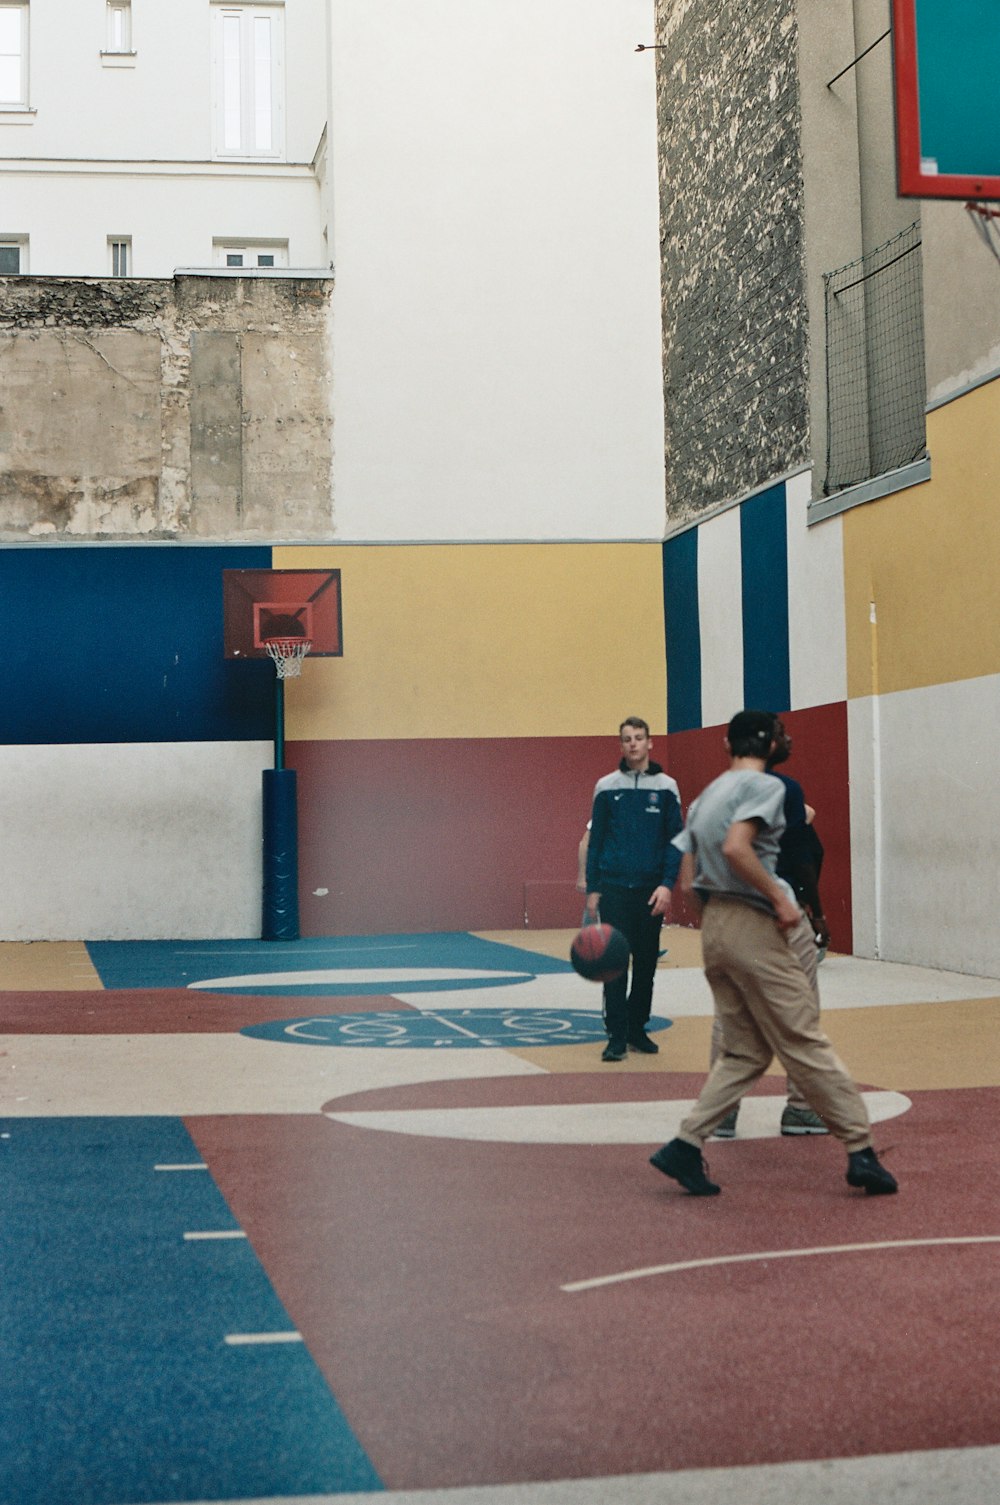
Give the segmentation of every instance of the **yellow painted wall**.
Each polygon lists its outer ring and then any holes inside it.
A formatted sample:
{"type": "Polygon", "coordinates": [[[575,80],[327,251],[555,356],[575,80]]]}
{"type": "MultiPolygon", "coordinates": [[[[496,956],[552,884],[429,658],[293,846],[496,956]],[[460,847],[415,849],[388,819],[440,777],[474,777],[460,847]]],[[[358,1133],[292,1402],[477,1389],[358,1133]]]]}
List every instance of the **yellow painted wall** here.
{"type": "Polygon", "coordinates": [[[850,698],[951,682],[1000,672],[1000,380],[996,380],[928,414],[927,429],[932,474],[931,481],[849,511],[843,518],[848,684],[850,698]],[[873,642],[870,601],[876,601],[877,643],[873,642]]]}
{"type": "Polygon", "coordinates": [[[275,548],[274,568],[339,568],[342,572],[344,658],[306,660],[301,679],[289,683],[286,704],[287,737],[324,740],[608,735],[626,713],[644,714],[655,730],[665,728],[666,706],[661,547],[651,544],[522,544],[275,548]]]}

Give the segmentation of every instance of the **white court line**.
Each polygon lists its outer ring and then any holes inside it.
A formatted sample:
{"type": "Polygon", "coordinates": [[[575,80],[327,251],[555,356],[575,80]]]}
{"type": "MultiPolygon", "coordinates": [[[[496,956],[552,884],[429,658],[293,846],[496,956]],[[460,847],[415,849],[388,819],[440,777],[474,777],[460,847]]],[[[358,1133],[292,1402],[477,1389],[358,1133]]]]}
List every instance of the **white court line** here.
{"type": "Polygon", "coordinates": [[[212,1240],[245,1239],[247,1236],[244,1230],[220,1230],[216,1231],[192,1231],[183,1233],[184,1241],[212,1240]]]}
{"type": "Polygon", "coordinates": [[[232,1334],[225,1335],[224,1341],[227,1345],[239,1346],[302,1342],[302,1335],[295,1330],[285,1332],[275,1332],[232,1334]]]}
{"type": "Polygon", "coordinates": [[[853,1252],[937,1246],[1000,1243],[1000,1235],[985,1235],[918,1239],[849,1244],[799,1249],[790,1249],[714,1257],[641,1268],[565,1284],[560,1287],[563,1292],[572,1293],[657,1275],[725,1265],[853,1252]]]}
{"type": "Polygon", "coordinates": [[[207,1164],[203,1163],[191,1163],[189,1164],[157,1164],[152,1168],[157,1172],[161,1172],[202,1171],[207,1170],[207,1164]]]}

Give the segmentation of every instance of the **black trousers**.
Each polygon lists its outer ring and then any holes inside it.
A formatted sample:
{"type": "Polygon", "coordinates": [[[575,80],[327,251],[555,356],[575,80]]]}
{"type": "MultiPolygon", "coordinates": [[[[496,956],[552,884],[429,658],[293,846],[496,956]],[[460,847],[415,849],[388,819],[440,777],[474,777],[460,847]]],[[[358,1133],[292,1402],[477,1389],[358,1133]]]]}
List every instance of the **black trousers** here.
{"type": "Polygon", "coordinates": [[[651,916],[648,900],[656,884],[646,887],[632,889],[608,887],[601,890],[600,907],[601,921],[619,930],[628,940],[632,955],[630,972],[604,985],[604,1022],[610,1040],[620,1046],[642,1034],[651,1014],[653,985],[660,946],[661,916],[651,916]]]}

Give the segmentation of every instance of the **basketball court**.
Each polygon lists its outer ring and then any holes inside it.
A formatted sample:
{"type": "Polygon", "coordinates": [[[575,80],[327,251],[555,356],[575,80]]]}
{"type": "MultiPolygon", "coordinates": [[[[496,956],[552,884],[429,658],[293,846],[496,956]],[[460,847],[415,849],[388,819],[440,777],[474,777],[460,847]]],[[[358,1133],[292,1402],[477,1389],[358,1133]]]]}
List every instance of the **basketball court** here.
{"type": "Polygon", "coordinates": [[[603,1066],[600,990],[572,973],[566,932],[378,936],[299,941],[0,945],[5,1271],[2,1331],[8,1360],[0,1498],[11,1505],[127,1505],[131,1502],[364,1499],[376,1491],[408,1503],[678,1501],[901,1498],[931,1502],[987,1496],[1000,1453],[989,1311],[1000,1236],[992,1195],[1000,1073],[992,1045],[1000,1018],[1000,982],[831,955],[820,972],[827,1029],[865,1091],[880,1152],[901,1183],[898,1198],[869,1200],[845,1187],[842,1150],[830,1140],[780,1138],[781,1078],[770,1075],[743,1108],[738,1139],[708,1146],[719,1199],[693,1200],[647,1166],[648,1153],[671,1134],[704,1076],[711,1010],[694,932],[668,928],[653,1017],[661,1054],[603,1066]]]}
{"type": "MultiPolygon", "coordinates": [[[[737,1139],[707,1146],[719,1198],[691,1199],[649,1167],[649,1153],[674,1133],[706,1073],[712,1010],[695,931],[668,928],[650,1025],[661,1051],[603,1065],[600,990],[571,971],[568,930],[298,937],[294,775],[284,765],[284,686],[305,654],[340,655],[339,572],[290,571],[287,596],[270,570],[228,570],[225,656],[276,660],[274,767],[264,770],[264,940],[0,943],[0,1249],[3,1253],[0,1505],[360,1504],[374,1495],[405,1505],[720,1505],[722,1501],[944,1504],[993,1498],[1000,1483],[996,1342],[992,1328],[1000,1239],[994,1191],[1000,1169],[1000,980],[830,955],[819,974],[826,1028],[865,1094],[880,1155],[901,1183],[898,1197],[868,1199],[845,1186],[843,1150],[829,1138],[782,1138],[783,1078],[768,1074],[742,1106],[737,1139]]],[[[956,60],[943,7],[920,0],[893,0],[898,85],[900,194],[967,199],[985,237],[996,235],[994,164],[953,139],[956,60]],[[942,42],[940,91],[916,51],[917,24],[942,42]]],[[[995,91],[987,71],[964,123],[995,142],[995,91]]]]}

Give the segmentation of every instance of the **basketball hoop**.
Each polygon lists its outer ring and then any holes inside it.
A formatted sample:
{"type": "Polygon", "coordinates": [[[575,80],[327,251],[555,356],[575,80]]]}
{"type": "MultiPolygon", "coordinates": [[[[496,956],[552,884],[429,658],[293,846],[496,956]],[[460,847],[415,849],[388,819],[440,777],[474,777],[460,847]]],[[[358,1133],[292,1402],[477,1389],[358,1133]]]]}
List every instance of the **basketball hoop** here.
{"type": "Polygon", "coordinates": [[[1000,207],[986,202],[969,201],[964,205],[975,229],[995,258],[1000,262],[1000,207]]]}
{"type": "Polygon", "coordinates": [[[297,638],[281,637],[264,639],[263,645],[276,667],[277,679],[282,680],[300,676],[303,658],[310,652],[312,644],[309,638],[297,638]]]}

